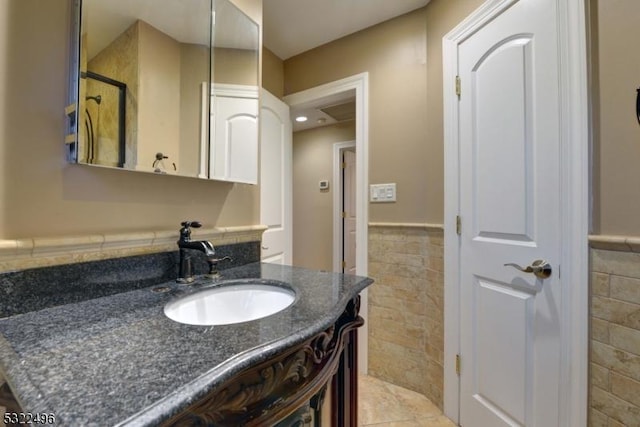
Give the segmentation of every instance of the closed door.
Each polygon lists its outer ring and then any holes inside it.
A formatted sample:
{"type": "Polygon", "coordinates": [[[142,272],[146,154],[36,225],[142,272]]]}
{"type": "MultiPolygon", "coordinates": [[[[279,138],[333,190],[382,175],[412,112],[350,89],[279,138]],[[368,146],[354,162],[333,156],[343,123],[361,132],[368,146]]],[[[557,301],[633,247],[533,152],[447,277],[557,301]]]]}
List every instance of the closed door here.
{"type": "Polygon", "coordinates": [[[460,422],[464,427],[532,426],[549,427],[558,426],[558,415],[560,364],[560,265],[561,244],[559,86],[557,7],[555,0],[519,0],[501,12],[460,44],[458,49],[460,86],[459,114],[460,144],[460,279],[461,335],[460,422]],[[548,262],[551,269],[550,277],[518,270],[514,263],[525,269],[539,259],[548,262]]]}
{"type": "Polygon", "coordinates": [[[356,178],[356,156],[354,151],[346,150],[343,153],[343,273],[356,275],[356,178]]]}
{"type": "Polygon", "coordinates": [[[261,200],[261,223],[268,227],[263,236],[261,254],[261,261],[290,265],[292,261],[292,131],[288,105],[263,89],[261,93],[260,138],[261,144],[261,178],[260,182],[261,200]]]}

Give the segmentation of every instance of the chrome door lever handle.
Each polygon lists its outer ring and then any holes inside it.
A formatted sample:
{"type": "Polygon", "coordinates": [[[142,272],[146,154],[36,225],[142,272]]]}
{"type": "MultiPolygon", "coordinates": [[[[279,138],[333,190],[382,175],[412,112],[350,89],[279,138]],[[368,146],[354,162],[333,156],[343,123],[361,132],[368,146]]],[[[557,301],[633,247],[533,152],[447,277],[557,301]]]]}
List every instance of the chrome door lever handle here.
{"type": "Polygon", "coordinates": [[[531,265],[524,268],[514,263],[508,263],[503,265],[513,267],[523,272],[528,273],[532,273],[537,277],[541,279],[545,279],[551,276],[552,272],[552,268],[550,264],[543,260],[535,260],[531,265]]]}

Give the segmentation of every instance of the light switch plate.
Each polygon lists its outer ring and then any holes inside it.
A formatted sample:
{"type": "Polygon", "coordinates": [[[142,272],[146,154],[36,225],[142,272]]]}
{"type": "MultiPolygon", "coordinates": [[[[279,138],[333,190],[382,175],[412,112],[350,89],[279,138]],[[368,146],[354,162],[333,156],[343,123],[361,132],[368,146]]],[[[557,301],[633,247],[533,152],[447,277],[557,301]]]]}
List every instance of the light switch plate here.
{"type": "Polygon", "coordinates": [[[385,184],[374,184],[370,185],[370,202],[375,203],[383,203],[396,202],[396,183],[389,183],[385,184]]]}

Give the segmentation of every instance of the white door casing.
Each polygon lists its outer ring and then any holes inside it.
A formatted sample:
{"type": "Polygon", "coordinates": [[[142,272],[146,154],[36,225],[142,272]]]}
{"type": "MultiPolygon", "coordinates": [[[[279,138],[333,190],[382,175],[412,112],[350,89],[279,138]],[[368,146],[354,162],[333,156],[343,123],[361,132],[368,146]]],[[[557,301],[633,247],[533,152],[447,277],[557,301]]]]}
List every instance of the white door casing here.
{"type": "Polygon", "coordinates": [[[512,425],[541,426],[573,426],[586,425],[587,292],[575,283],[587,283],[587,253],[588,213],[587,182],[588,136],[586,98],[585,28],[582,2],[572,0],[491,0],[444,38],[445,90],[445,414],[466,427],[512,425]],[[554,269],[551,277],[543,280],[503,265],[510,262],[526,266],[536,259],[546,259],[554,269]],[[455,354],[462,356],[460,382],[455,373],[455,354]],[[460,76],[460,99],[454,91],[456,74],[460,76]],[[461,217],[461,236],[456,236],[456,218],[461,217]],[[569,83],[577,71],[578,84],[569,83]]]}
{"type": "Polygon", "coordinates": [[[261,255],[261,261],[288,265],[292,264],[292,129],[289,111],[289,106],[264,89],[261,93],[260,128],[261,156],[260,190],[261,194],[260,215],[261,223],[267,226],[267,230],[263,233],[261,255]]]}
{"type": "MultiPolygon", "coordinates": [[[[286,96],[285,101],[291,106],[302,106],[319,99],[333,96],[347,92],[355,92],[356,110],[356,214],[357,219],[356,230],[356,273],[361,276],[366,276],[368,269],[368,169],[368,131],[369,115],[368,103],[369,81],[368,72],[359,74],[341,79],[286,96]]],[[[360,314],[365,320],[365,324],[358,331],[358,366],[361,373],[367,373],[368,365],[368,330],[367,315],[368,311],[367,290],[365,289],[361,294],[361,301],[360,314]]]]}

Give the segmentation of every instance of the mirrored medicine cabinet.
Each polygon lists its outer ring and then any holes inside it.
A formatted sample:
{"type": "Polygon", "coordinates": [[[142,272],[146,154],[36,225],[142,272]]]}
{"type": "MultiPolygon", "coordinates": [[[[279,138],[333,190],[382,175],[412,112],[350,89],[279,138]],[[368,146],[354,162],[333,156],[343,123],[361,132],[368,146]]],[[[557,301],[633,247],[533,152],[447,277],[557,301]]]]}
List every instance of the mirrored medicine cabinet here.
{"type": "Polygon", "coordinates": [[[143,172],[256,184],[258,166],[259,26],[228,0],[75,0],[72,68],[70,101],[66,111],[68,119],[66,145],[69,162],[143,172]]]}

